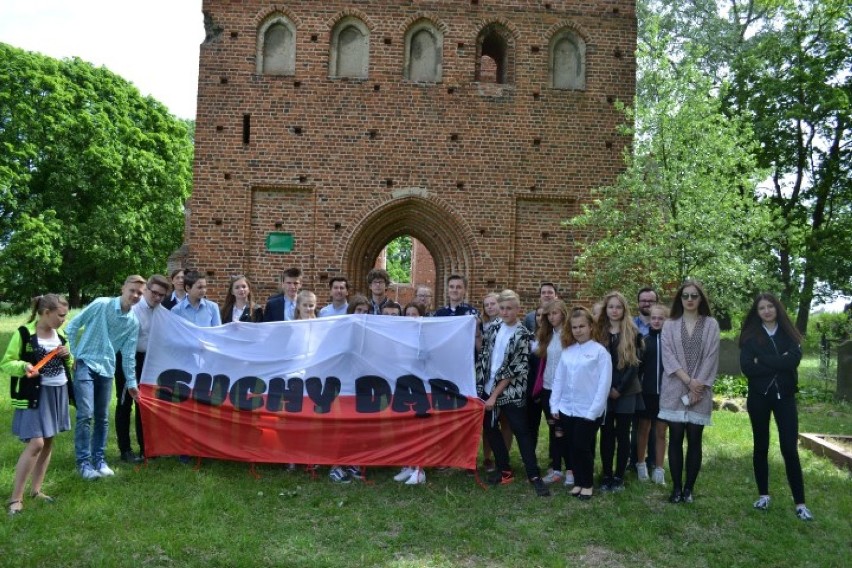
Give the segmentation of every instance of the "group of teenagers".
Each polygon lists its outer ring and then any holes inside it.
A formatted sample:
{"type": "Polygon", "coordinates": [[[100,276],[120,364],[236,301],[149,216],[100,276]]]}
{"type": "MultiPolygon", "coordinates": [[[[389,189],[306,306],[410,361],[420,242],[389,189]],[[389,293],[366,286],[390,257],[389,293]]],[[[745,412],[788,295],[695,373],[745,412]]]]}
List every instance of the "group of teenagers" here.
{"type": "MultiPolygon", "coordinates": [[[[528,478],[538,496],[550,496],[549,486],[563,483],[578,500],[590,500],[595,492],[594,465],[598,434],[600,430],[601,473],[599,491],[622,491],[631,450],[631,425],[636,438],[635,468],[639,480],[665,484],[664,456],[667,446],[673,503],[692,503],[702,459],[702,436],[713,409],[712,388],[718,366],[719,328],[700,282],[688,279],[678,289],[669,307],[660,303],[654,289],[644,288],[638,294],[638,316],[631,317],[629,303],[620,292],[611,292],[591,308],[567,306],[552,283],[541,284],[538,310],[522,315],[519,295],[510,290],[485,295],[481,311],[465,302],[467,280],[457,274],[447,278],[448,305],[432,310],[432,288],[417,286],[414,299],[404,307],[387,297],[390,278],[384,269],[372,269],[367,277],[369,294],[349,296],[349,281],[340,275],[329,280],[329,303],[319,310],[315,293],[301,289],[301,271],[294,267],[283,272],[280,291],[262,307],[253,300],[250,281],[243,275],[232,277],[223,307],[206,298],[206,278],[197,271],[177,270],[169,278],[128,276],[118,297],[97,298],[64,327],[69,305],[62,296],[47,293],[33,299],[30,320],[12,335],[0,368],[10,379],[14,434],[26,445],[17,463],[8,514],[22,512],[26,482],[30,480],[30,499],[52,502],[42,489],[56,434],[71,429],[69,403],[76,406],[74,435],[76,467],[84,480],[115,475],[106,460],[110,400],[116,387],[115,425],[121,460],[134,464],[144,459],[144,437],[136,398],[154,310],[165,309],[200,326],[215,326],[234,321],[282,321],[348,314],[424,317],[473,316],[477,319],[475,364],[477,393],[484,402],[483,453],[488,482],[497,486],[514,481],[509,454],[514,438],[528,478]],[[548,470],[543,476],[537,464],[536,448],[542,415],[548,427],[548,470]],[[133,407],[139,453],[132,452],[130,429],[133,407]]],[[[759,496],[754,508],[769,509],[768,460],[770,415],[774,415],[798,518],[810,521],[797,449],[797,368],[801,358],[801,337],[778,300],[768,292],[758,295],[745,318],[740,337],[742,369],[749,381],[748,408],[754,439],[753,463],[759,496]]],[[[409,484],[426,483],[422,466],[405,466],[393,479],[409,484]]],[[[336,465],[329,470],[332,482],[348,482],[360,475],[361,467],[336,465]]]]}

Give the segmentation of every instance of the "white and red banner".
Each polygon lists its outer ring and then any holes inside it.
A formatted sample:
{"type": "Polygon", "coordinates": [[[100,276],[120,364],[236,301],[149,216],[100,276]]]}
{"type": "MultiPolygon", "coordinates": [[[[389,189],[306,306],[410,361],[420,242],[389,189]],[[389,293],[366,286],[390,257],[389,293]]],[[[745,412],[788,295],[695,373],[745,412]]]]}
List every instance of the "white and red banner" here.
{"type": "Polygon", "coordinates": [[[422,318],[358,315],[273,323],[233,323],[214,328],[200,328],[159,308],[154,316],[140,388],[146,455],[186,455],[252,462],[319,464],[452,466],[474,469],[485,405],[476,397],[473,359],[475,327],[474,317],[422,318]]]}

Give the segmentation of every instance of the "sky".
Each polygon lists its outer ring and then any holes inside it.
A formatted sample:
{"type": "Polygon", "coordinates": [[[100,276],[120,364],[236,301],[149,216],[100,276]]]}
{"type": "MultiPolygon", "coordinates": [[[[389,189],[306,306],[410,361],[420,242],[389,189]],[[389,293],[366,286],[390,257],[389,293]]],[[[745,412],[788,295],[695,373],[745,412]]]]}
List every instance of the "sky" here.
{"type": "Polygon", "coordinates": [[[195,119],[199,46],[205,37],[200,0],[0,0],[0,42],[60,59],[75,56],[99,66],[103,66],[134,84],[143,95],[149,95],[163,103],[178,117],[195,119]]]}

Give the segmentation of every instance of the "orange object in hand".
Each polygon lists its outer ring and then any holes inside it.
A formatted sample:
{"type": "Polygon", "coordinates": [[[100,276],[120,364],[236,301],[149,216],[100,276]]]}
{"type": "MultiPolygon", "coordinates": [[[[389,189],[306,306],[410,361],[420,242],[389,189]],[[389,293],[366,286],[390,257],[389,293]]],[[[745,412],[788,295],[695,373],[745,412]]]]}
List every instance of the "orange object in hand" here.
{"type": "Polygon", "coordinates": [[[56,356],[60,350],[62,346],[58,346],[48,353],[29,370],[26,374],[28,378],[32,378],[38,375],[41,368],[45,366],[48,362],[56,356]]]}

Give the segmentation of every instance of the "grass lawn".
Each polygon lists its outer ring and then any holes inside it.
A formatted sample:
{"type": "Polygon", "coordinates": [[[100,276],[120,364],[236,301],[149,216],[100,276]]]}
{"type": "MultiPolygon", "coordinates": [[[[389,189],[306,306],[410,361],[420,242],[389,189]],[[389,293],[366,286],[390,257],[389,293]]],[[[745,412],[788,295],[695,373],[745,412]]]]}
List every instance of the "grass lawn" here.
{"type": "MultiPolygon", "coordinates": [[[[770,456],[772,507],[767,513],[751,509],[756,495],[751,466],[751,435],[747,415],[716,411],[713,426],[705,430],[704,463],[693,505],[669,505],[667,488],[640,483],[630,476],[624,493],[597,496],[585,503],[569,497],[561,486],[547,499],[537,498],[526,481],[484,491],[465,471],[429,472],[426,486],[402,486],[391,479],[397,469],[369,469],[369,482],[341,486],[330,484],[324,467],[319,477],[261,464],[253,477],[247,464],[207,461],[198,470],[163,457],[136,468],[119,463],[113,436],[107,450],[117,476],[86,483],[74,472],[73,433],[60,434],[44,490],[58,499],[51,505],[26,501],[24,514],[0,518],[0,566],[381,566],[394,567],[671,566],[681,568],[741,566],[850,566],[852,551],[852,480],[849,473],[801,449],[808,503],[817,520],[809,524],[796,520],[775,435],[770,456]]],[[[852,434],[852,406],[833,403],[813,403],[800,409],[801,431],[852,434]]],[[[0,380],[0,493],[5,501],[11,491],[14,467],[23,445],[11,435],[7,377],[0,380]]],[[[538,451],[540,464],[545,465],[546,442],[543,431],[538,451]]],[[[524,471],[515,448],[512,461],[518,474],[524,471]]]]}

